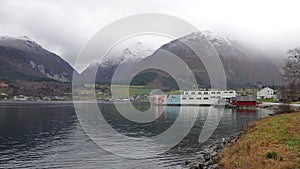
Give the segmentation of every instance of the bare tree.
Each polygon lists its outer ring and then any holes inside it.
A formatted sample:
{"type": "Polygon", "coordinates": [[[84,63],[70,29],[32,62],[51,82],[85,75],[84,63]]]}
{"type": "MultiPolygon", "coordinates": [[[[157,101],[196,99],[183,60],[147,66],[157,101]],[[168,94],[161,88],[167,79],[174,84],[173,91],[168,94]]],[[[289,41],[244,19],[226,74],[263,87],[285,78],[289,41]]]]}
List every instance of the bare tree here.
{"type": "Polygon", "coordinates": [[[296,48],[292,50],[287,51],[288,57],[286,60],[286,64],[283,70],[284,70],[283,75],[282,73],[283,78],[287,83],[292,84],[297,82],[297,80],[300,80],[300,48],[296,48]]]}
{"type": "Polygon", "coordinates": [[[298,100],[299,98],[300,91],[299,90],[299,86],[297,83],[300,79],[300,48],[296,48],[287,52],[288,56],[286,60],[286,64],[284,67],[282,76],[283,78],[286,82],[286,86],[282,86],[279,91],[282,104],[279,107],[279,112],[283,113],[287,113],[292,112],[292,109],[290,105],[290,102],[298,100]]]}

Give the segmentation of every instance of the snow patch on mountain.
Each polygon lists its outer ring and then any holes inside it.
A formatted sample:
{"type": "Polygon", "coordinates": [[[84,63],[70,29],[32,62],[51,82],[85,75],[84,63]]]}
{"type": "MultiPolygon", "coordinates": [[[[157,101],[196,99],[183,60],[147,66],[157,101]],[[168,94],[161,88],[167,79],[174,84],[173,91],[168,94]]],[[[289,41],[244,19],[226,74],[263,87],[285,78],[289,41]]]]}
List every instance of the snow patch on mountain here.
{"type": "Polygon", "coordinates": [[[224,44],[228,45],[232,45],[232,41],[227,37],[223,35],[218,34],[207,30],[204,31],[194,32],[188,35],[181,38],[179,38],[179,40],[184,42],[189,41],[196,41],[204,38],[209,41],[214,45],[224,45],[224,44]]]}
{"type": "Polygon", "coordinates": [[[38,52],[42,49],[43,49],[40,45],[35,42],[28,37],[27,36],[17,37],[1,36],[0,39],[0,45],[6,47],[10,47],[29,52],[38,52]]]}
{"type": "Polygon", "coordinates": [[[93,68],[101,66],[102,67],[108,67],[113,65],[117,65],[127,63],[133,63],[141,60],[152,54],[156,50],[149,47],[143,43],[142,42],[138,42],[131,45],[120,52],[113,53],[108,55],[105,57],[104,57],[102,61],[95,60],[90,62],[90,63],[87,69],[93,68]]]}

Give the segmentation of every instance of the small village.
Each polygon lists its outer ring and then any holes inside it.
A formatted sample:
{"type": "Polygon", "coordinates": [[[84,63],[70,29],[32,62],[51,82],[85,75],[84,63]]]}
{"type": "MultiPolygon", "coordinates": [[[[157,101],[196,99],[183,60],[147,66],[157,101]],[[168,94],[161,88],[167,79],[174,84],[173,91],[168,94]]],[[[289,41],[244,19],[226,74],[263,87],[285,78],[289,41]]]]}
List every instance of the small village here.
{"type": "MultiPolygon", "coordinates": [[[[265,102],[270,103],[278,103],[284,100],[283,95],[286,95],[286,93],[281,93],[285,91],[275,90],[269,87],[261,87],[260,89],[256,89],[256,94],[254,89],[248,89],[241,90],[237,92],[233,90],[213,90],[187,91],[183,91],[181,95],[156,95],[154,99],[156,104],[161,105],[219,105],[223,104],[227,106],[240,107],[254,107],[261,103],[265,102]]],[[[300,99],[299,95],[296,95],[293,101],[297,104],[300,99]]]]}
{"type": "MultiPolygon", "coordinates": [[[[150,96],[151,89],[146,89],[142,86],[136,87],[132,87],[138,89],[132,91],[129,98],[112,98],[111,93],[109,87],[103,87],[97,88],[96,93],[96,97],[97,101],[102,102],[112,102],[141,101],[145,101],[152,100],[155,104],[172,105],[218,105],[223,104],[229,107],[254,107],[262,103],[276,103],[283,102],[288,95],[292,95],[294,93],[289,90],[281,90],[266,86],[258,85],[257,88],[252,88],[246,89],[246,88],[234,90],[223,90],[205,89],[201,89],[198,91],[176,91],[166,92],[166,95],[160,96],[150,96]]],[[[2,90],[0,90],[0,100],[21,101],[68,101],[72,100],[72,94],[67,93],[62,96],[58,95],[54,96],[44,96],[42,97],[28,96],[21,94],[11,97],[7,96],[9,95],[2,90]]],[[[90,96],[91,85],[84,85],[78,95],[83,97],[90,96]]],[[[300,96],[296,94],[290,102],[296,104],[300,104],[300,96]]]]}
{"type": "Polygon", "coordinates": [[[0,82],[0,100],[5,101],[67,101],[72,100],[71,88],[71,84],[64,83],[58,82],[36,82],[14,81],[9,81],[3,80],[1,81],[0,82]]]}

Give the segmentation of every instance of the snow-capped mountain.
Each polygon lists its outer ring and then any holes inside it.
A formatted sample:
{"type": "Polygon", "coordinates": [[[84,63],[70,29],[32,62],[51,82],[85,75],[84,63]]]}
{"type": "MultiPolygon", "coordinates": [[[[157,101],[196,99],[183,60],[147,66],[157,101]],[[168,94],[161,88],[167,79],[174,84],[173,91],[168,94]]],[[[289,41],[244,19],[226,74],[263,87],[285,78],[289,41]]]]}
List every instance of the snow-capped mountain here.
{"type": "Polygon", "coordinates": [[[33,41],[28,37],[27,36],[19,37],[1,36],[0,38],[0,42],[1,46],[6,47],[12,47],[16,49],[28,52],[36,53],[41,52],[42,48],[40,45],[33,41]]]}
{"type": "Polygon", "coordinates": [[[63,82],[67,82],[71,81],[74,70],[69,64],[57,55],[48,51],[32,40],[26,36],[18,38],[6,36],[2,36],[0,39],[0,70],[1,68],[0,78],[5,79],[21,79],[25,80],[36,79],[51,79],[63,82]]]}
{"type": "MultiPolygon", "coordinates": [[[[199,49],[203,49],[201,47],[202,42],[207,40],[211,43],[218,54],[222,62],[225,72],[227,80],[227,84],[231,87],[245,86],[250,84],[255,85],[257,81],[261,81],[265,84],[278,84],[282,82],[280,77],[279,68],[273,61],[266,57],[266,54],[256,48],[246,45],[242,43],[221,35],[215,34],[209,31],[205,31],[201,32],[197,32],[187,35],[162,46],[161,49],[167,50],[173,53],[179,57],[186,62],[186,63],[194,73],[199,84],[201,84],[205,86],[209,86],[210,82],[205,67],[192,50],[185,45],[184,42],[191,41],[195,42],[199,45],[199,49]]],[[[205,53],[210,51],[204,51],[205,53]]],[[[217,66],[216,69],[220,69],[217,66]]]]}
{"type": "Polygon", "coordinates": [[[98,62],[90,63],[90,65],[82,72],[80,76],[83,81],[90,81],[87,79],[91,79],[90,75],[95,73],[97,70],[97,74],[96,81],[99,82],[110,82],[113,74],[115,70],[118,66],[125,67],[139,62],[148,56],[152,54],[155,50],[155,49],[149,47],[143,43],[141,42],[138,42],[131,44],[126,48],[120,52],[116,52],[108,55],[104,58],[102,62],[98,62]]]}
{"type": "MultiPolygon", "coordinates": [[[[212,44],[222,61],[229,87],[241,87],[247,85],[255,85],[257,81],[261,81],[265,84],[277,84],[281,83],[279,69],[273,61],[267,58],[265,54],[259,50],[234,40],[222,35],[219,35],[209,31],[203,31],[201,32],[196,32],[177,39],[163,45],[158,49],[160,49],[169,51],[181,58],[189,67],[193,72],[199,84],[203,86],[210,86],[210,81],[207,72],[203,64],[191,49],[186,46],[184,42],[192,42],[198,45],[199,49],[202,49],[201,45],[208,40],[212,44]]],[[[118,65],[122,60],[126,60],[125,65],[130,65],[128,61],[124,58],[131,58],[127,60],[137,63],[151,61],[160,59],[151,59],[155,54],[155,53],[147,57],[136,57],[138,52],[133,52],[127,48],[123,52],[122,57],[112,58],[116,60],[108,62],[107,63],[99,67],[96,79],[99,82],[103,81],[108,82],[110,81],[114,71],[118,65]],[[119,58],[119,60],[115,59],[119,58]]],[[[207,53],[211,51],[203,51],[207,53]]],[[[83,72],[86,73],[88,69],[83,72]]],[[[217,66],[216,69],[220,69],[217,66]]]]}
{"type": "Polygon", "coordinates": [[[231,45],[232,43],[230,39],[226,36],[211,32],[211,31],[206,30],[204,31],[194,32],[188,35],[178,39],[182,41],[182,42],[194,40],[198,40],[204,38],[209,41],[214,45],[222,44],[231,45]]]}
{"type": "Polygon", "coordinates": [[[120,55],[116,57],[116,55],[112,55],[112,57],[106,58],[108,59],[104,61],[110,61],[115,63],[116,64],[124,63],[129,62],[136,62],[136,60],[140,60],[145,58],[150,55],[154,52],[154,49],[151,48],[147,46],[143,43],[142,42],[138,42],[131,45],[122,51],[121,55],[120,55]]]}

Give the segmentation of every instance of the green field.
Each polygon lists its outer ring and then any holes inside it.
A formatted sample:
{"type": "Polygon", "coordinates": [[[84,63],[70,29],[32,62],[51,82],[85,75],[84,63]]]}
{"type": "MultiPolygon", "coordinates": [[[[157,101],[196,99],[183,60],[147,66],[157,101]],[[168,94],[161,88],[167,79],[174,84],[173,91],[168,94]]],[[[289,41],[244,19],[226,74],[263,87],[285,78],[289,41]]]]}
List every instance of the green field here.
{"type": "Polygon", "coordinates": [[[145,89],[144,86],[130,86],[129,91],[130,96],[137,95],[150,95],[150,94],[152,90],[153,89],[145,89]]]}
{"type": "MultiPolygon", "coordinates": [[[[145,97],[138,99],[141,100],[148,100],[148,97],[153,90],[154,89],[148,89],[144,87],[146,86],[137,86],[131,85],[129,88],[129,96],[136,96],[138,95],[143,96],[145,97]]],[[[114,89],[114,93],[117,95],[121,98],[126,98],[126,94],[127,86],[123,85],[116,85],[112,86],[114,89]]],[[[104,94],[100,94],[98,93],[102,90],[96,90],[96,98],[110,98],[113,96],[102,93],[104,94]]],[[[180,95],[182,92],[178,90],[176,91],[165,92],[167,93],[165,94],[174,95],[180,95]]],[[[107,92],[109,93],[110,91],[110,87],[108,91],[106,89],[106,94],[107,92]]]]}
{"type": "Polygon", "coordinates": [[[173,95],[181,95],[182,93],[182,91],[178,90],[174,91],[171,91],[166,93],[166,94],[173,95]]]}
{"type": "Polygon", "coordinates": [[[268,99],[257,99],[257,102],[266,102],[273,103],[274,101],[274,99],[272,98],[268,99]]]}
{"type": "Polygon", "coordinates": [[[96,93],[96,98],[111,98],[113,96],[109,95],[97,94],[96,93]]]}
{"type": "MultiPolygon", "coordinates": [[[[152,90],[153,89],[145,89],[144,86],[130,86],[129,89],[129,96],[140,95],[146,95],[148,96],[152,90]]],[[[126,91],[127,89],[125,85],[115,85],[113,86],[114,92],[114,93],[122,98],[123,97],[125,98],[127,93],[126,91]]],[[[99,98],[111,98],[111,95],[98,94],[99,91],[96,91],[96,97],[99,98]]]]}

